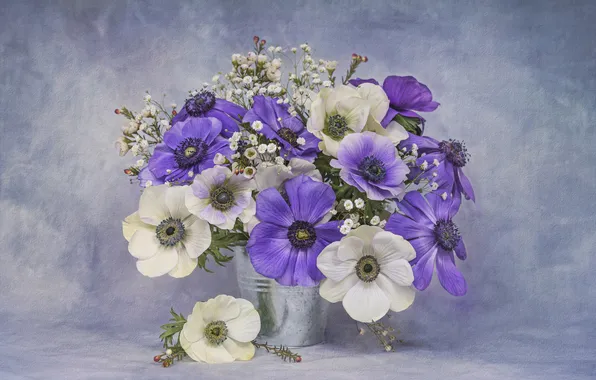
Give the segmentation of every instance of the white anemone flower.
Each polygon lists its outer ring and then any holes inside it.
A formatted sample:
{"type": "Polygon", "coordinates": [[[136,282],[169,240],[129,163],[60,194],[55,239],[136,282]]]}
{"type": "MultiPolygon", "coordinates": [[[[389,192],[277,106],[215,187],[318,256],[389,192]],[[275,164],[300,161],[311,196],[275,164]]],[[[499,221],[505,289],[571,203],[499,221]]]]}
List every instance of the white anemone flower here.
{"type": "Polygon", "coordinates": [[[388,98],[381,87],[372,85],[356,88],[348,86],[340,86],[336,88],[323,88],[311,104],[310,111],[310,117],[307,124],[307,130],[322,140],[318,146],[325,154],[336,157],[340,142],[348,133],[358,133],[364,130],[378,130],[381,126],[378,119],[384,116],[389,106],[388,98]]]}
{"type": "Polygon", "coordinates": [[[257,336],[261,327],[261,323],[259,314],[251,302],[225,295],[220,295],[205,302],[197,302],[183,327],[180,337],[181,346],[193,360],[208,363],[228,363],[237,360],[249,360],[253,358],[255,353],[255,348],[252,342],[257,336]]]}
{"type": "Polygon", "coordinates": [[[327,278],[321,283],[320,295],[330,302],[342,302],[344,309],[354,320],[366,323],[380,320],[390,310],[397,312],[407,309],[414,302],[415,292],[412,286],[414,278],[409,261],[415,258],[416,254],[411,244],[402,237],[376,227],[363,225],[353,230],[344,238],[327,246],[318,257],[317,266],[327,278]]]}
{"type": "Polygon", "coordinates": [[[222,229],[232,230],[238,217],[245,224],[256,214],[256,204],[252,196],[252,191],[255,187],[254,181],[241,175],[234,175],[229,168],[221,166],[216,166],[205,170],[195,177],[193,184],[188,188],[186,196],[186,205],[192,214],[222,229]]]}
{"type": "Polygon", "coordinates": [[[138,259],[136,265],[139,272],[148,277],[155,277],[167,274],[173,277],[186,277],[197,267],[197,259],[211,245],[211,235],[210,228],[207,222],[200,220],[189,212],[185,205],[185,196],[188,186],[169,187],[168,185],[146,187],[140,198],[139,210],[126,218],[123,224],[123,234],[129,243],[128,249],[132,256],[138,259]]]}

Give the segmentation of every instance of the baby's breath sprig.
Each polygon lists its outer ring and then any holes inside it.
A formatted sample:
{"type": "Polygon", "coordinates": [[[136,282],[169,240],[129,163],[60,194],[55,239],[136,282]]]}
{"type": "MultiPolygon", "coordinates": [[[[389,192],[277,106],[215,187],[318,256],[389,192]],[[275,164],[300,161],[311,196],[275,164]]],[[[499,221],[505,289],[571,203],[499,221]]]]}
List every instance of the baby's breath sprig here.
{"type": "Polygon", "coordinates": [[[264,343],[260,343],[256,341],[252,341],[252,344],[258,349],[263,348],[269,353],[271,353],[281,358],[282,360],[292,362],[296,362],[298,363],[302,361],[302,357],[297,353],[292,352],[288,347],[282,345],[278,346],[270,345],[266,342],[264,343]]]}
{"type": "Polygon", "coordinates": [[[187,321],[182,314],[177,314],[172,307],[170,313],[172,316],[169,323],[164,324],[160,328],[165,331],[159,337],[163,344],[165,351],[153,358],[154,362],[161,363],[164,368],[170,367],[174,362],[176,360],[180,360],[187,355],[180,343],[180,335],[184,325],[187,321]]]}

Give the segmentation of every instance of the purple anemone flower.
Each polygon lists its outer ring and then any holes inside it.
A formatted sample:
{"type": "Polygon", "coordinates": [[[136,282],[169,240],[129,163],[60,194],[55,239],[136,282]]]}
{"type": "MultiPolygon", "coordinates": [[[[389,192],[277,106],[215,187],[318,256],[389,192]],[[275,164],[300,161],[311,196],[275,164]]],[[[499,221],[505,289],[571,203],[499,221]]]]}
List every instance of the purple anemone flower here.
{"type": "Polygon", "coordinates": [[[286,104],[278,104],[276,98],[265,97],[260,95],[253,98],[254,102],[252,109],[247,112],[242,121],[251,123],[255,121],[261,121],[263,125],[262,133],[268,138],[278,140],[282,145],[281,154],[287,160],[297,157],[312,162],[319,151],[318,144],[321,141],[312,134],[308,132],[301,120],[297,117],[292,117],[288,110],[289,106],[286,104]]]}
{"type": "Polygon", "coordinates": [[[467,287],[465,279],[455,265],[454,252],[460,260],[465,260],[467,256],[465,245],[457,227],[452,220],[460,205],[460,198],[454,197],[442,197],[433,192],[426,195],[426,199],[418,192],[414,191],[407,194],[399,206],[404,215],[396,213],[391,216],[386,225],[385,229],[408,240],[416,250],[416,258],[410,262],[413,266],[414,280],[413,285],[420,290],[426,289],[430,284],[433,274],[435,263],[439,280],[444,289],[451,294],[457,296],[465,295],[467,287]]]}
{"type": "Polygon", "coordinates": [[[412,179],[417,178],[417,180],[424,179],[437,183],[439,195],[443,191],[456,197],[460,197],[463,193],[466,199],[475,201],[475,195],[471,184],[468,178],[464,174],[462,169],[468,161],[470,156],[467,151],[464,143],[456,140],[444,140],[440,142],[428,136],[419,136],[409,133],[409,137],[398,145],[400,149],[406,148],[411,151],[415,143],[419,158],[415,161],[415,165],[411,165],[409,177],[412,179]]]}
{"type": "MultiPolygon", "coordinates": [[[[401,115],[406,117],[417,118],[424,122],[424,119],[415,111],[424,112],[430,112],[435,110],[440,104],[432,100],[432,94],[429,88],[425,85],[419,82],[413,76],[388,76],[384,81],[382,86],[390,101],[390,108],[381,123],[385,128],[391,122],[396,115],[401,115]]],[[[350,80],[350,84],[357,86],[363,83],[372,83],[378,85],[380,84],[374,79],[362,79],[359,78],[350,80]]]]}
{"type": "Polygon", "coordinates": [[[233,133],[239,130],[237,122],[241,121],[246,112],[244,108],[236,104],[223,99],[216,98],[212,91],[203,90],[185,101],[185,105],[181,108],[177,115],[172,118],[171,124],[174,125],[179,122],[183,122],[189,118],[197,118],[212,117],[218,119],[222,124],[221,134],[227,138],[231,137],[233,133]]]}
{"type": "Polygon", "coordinates": [[[175,184],[184,184],[193,180],[194,176],[215,165],[213,160],[217,152],[228,156],[232,154],[227,140],[220,136],[222,124],[217,118],[188,118],[187,120],[174,124],[172,128],[164,134],[162,143],[157,144],[147,166],[139,175],[142,185],[146,185],[142,181],[151,180],[153,185],[162,184],[168,182],[175,184]]]}
{"type": "Polygon", "coordinates": [[[339,221],[327,222],[329,211],[333,208],[335,193],[329,185],[316,181],[305,175],[301,175],[285,182],[283,186],[283,195],[275,188],[268,188],[258,194],[256,201],[256,216],[260,221],[251,232],[247,246],[247,250],[255,271],[266,277],[275,279],[278,283],[288,286],[314,286],[325,277],[317,267],[317,257],[326,246],[341,239],[343,235],[339,231],[339,221]]]}
{"type": "Polygon", "coordinates": [[[372,132],[368,132],[350,134],[343,139],[339,147],[337,160],[331,160],[331,166],[341,169],[340,174],[341,178],[347,183],[366,193],[370,200],[381,200],[398,197],[404,190],[403,183],[409,172],[409,168],[400,158],[395,147],[389,139],[372,132]]]}

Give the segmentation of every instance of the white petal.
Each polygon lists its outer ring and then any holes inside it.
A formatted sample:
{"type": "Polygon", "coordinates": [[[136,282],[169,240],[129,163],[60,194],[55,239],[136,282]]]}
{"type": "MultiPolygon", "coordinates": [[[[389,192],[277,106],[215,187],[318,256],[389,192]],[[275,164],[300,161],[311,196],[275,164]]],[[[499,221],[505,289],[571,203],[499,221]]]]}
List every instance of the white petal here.
{"type": "Polygon", "coordinates": [[[347,277],[349,274],[354,273],[358,258],[361,256],[363,245],[362,240],[356,237],[347,237],[338,242],[332,243],[323,249],[317,259],[317,266],[322,273],[328,278],[334,281],[340,281],[347,277]]]}
{"type": "Polygon", "coordinates": [[[252,304],[249,301],[242,299],[235,300],[240,308],[240,314],[235,318],[226,322],[228,329],[228,333],[230,337],[240,342],[249,342],[255,339],[260,331],[261,327],[261,322],[259,314],[252,304]]]}
{"type": "Polygon", "coordinates": [[[387,135],[390,139],[392,143],[396,145],[400,142],[408,138],[408,134],[404,127],[398,123],[393,121],[385,128],[387,135]]]}
{"type": "Polygon", "coordinates": [[[189,211],[191,213],[197,216],[202,212],[204,208],[206,208],[209,203],[209,198],[202,199],[195,196],[190,187],[188,187],[185,196],[185,205],[189,211]]]}
{"type": "Polygon", "coordinates": [[[370,113],[378,122],[382,121],[388,111],[390,102],[385,92],[381,86],[370,83],[363,83],[356,89],[362,98],[366,99],[368,103],[371,107],[370,113]]]}
{"type": "Polygon", "coordinates": [[[390,308],[392,311],[399,312],[404,310],[411,306],[415,297],[415,289],[410,286],[400,286],[392,281],[383,274],[380,274],[375,281],[383,291],[390,301],[390,308]]]}
{"type": "Polygon", "coordinates": [[[212,240],[211,231],[208,223],[202,220],[197,219],[189,226],[185,228],[183,243],[187,251],[190,258],[197,258],[207,250],[211,244],[212,240]]]}
{"type": "Polygon", "coordinates": [[[282,165],[274,165],[274,166],[259,168],[256,173],[254,178],[258,190],[260,191],[270,187],[278,188],[286,179],[292,178],[292,173],[288,170],[286,166],[282,165]]]}
{"type": "Polygon", "coordinates": [[[190,186],[174,186],[167,189],[165,196],[165,200],[169,211],[172,218],[177,219],[184,220],[190,213],[187,208],[185,204],[185,197],[187,192],[190,188],[190,186]]]}
{"type": "Polygon", "coordinates": [[[322,140],[319,144],[319,148],[326,154],[333,157],[337,157],[337,153],[340,145],[340,141],[336,141],[325,134],[322,134],[322,140]]]}
{"type": "Polygon", "coordinates": [[[183,326],[181,338],[183,335],[189,343],[193,343],[200,340],[204,338],[204,330],[206,325],[203,320],[201,315],[193,312],[188,316],[187,321],[183,326]]]}
{"type": "Polygon", "coordinates": [[[250,342],[238,342],[231,338],[228,338],[223,342],[223,346],[234,359],[243,361],[250,360],[254,357],[255,353],[255,346],[250,342]]]}
{"type": "MultiPolygon", "coordinates": [[[[205,362],[205,352],[206,344],[197,344],[194,348],[192,347],[194,343],[199,343],[199,341],[195,342],[190,342],[182,333],[180,336],[180,342],[182,347],[191,359],[200,362],[205,362]]],[[[200,342],[204,343],[204,339],[200,342]]]]}
{"type": "Polygon", "coordinates": [[[375,255],[380,265],[383,266],[384,264],[395,260],[402,259],[409,261],[415,258],[416,254],[415,250],[410,243],[401,236],[387,231],[381,231],[374,235],[372,244],[374,249],[375,255]]]}
{"type": "Polygon", "coordinates": [[[139,213],[140,219],[146,223],[157,226],[161,222],[169,217],[169,211],[165,202],[165,192],[169,187],[166,185],[161,185],[157,186],[152,186],[145,189],[140,197],[139,208],[139,213]]]}
{"type": "Polygon", "coordinates": [[[257,216],[253,216],[246,224],[245,222],[245,231],[250,235],[255,226],[260,222],[256,217],[257,216]]]}
{"type": "Polygon", "coordinates": [[[178,259],[178,255],[174,247],[170,247],[166,248],[161,245],[156,254],[152,257],[146,260],[139,260],[136,264],[138,270],[147,277],[156,277],[161,276],[171,271],[176,266],[178,259]]]}
{"type": "Polygon", "coordinates": [[[409,286],[413,284],[414,278],[412,268],[410,264],[407,260],[403,259],[398,259],[396,260],[389,261],[381,265],[381,272],[389,278],[399,286],[409,286]]]}
{"type": "Polygon", "coordinates": [[[240,220],[244,223],[248,223],[251,219],[253,219],[256,213],[256,204],[255,200],[251,197],[249,204],[243,211],[239,216],[240,220]]]}
{"type": "Polygon", "coordinates": [[[190,258],[185,248],[183,247],[177,247],[178,256],[178,260],[177,264],[173,270],[169,272],[169,275],[176,278],[180,278],[185,277],[189,275],[196,269],[198,260],[195,258],[190,258]]]}
{"type": "Polygon", "coordinates": [[[235,298],[227,295],[218,295],[218,296],[209,300],[203,304],[203,320],[207,323],[215,321],[222,321],[226,322],[237,317],[240,313],[240,305],[237,303],[235,298]]]}
{"type": "Polygon", "coordinates": [[[364,128],[366,124],[369,114],[370,110],[370,106],[365,103],[360,102],[360,103],[354,106],[351,104],[348,105],[343,101],[338,104],[338,108],[345,107],[344,109],[338,111],[338,113],[344,115],[348,128],[355,132],[361,132],[364,128]]]}
{"type": "Polygon", "coordinates": [[[128,249],[131,255],[139,259],[144,260],[148,259],[156,255],[157,252],[161,245],[157,239],[155,231],[152,232],[147,229],[140,229],[133,234],[129,244],[128,249]]]}
{"type": "Polygon", "coordinates": [[[388,311],[390,307],[390,301],[385,294],[374,281],[369,283],[358,281],[355,286],[348,291],[343,299],[343,306],[351,318],[364,323],[368,323],[380,320],[388,311]]]}
{"type": "Polygon", "coordinates": [[[348,291],[360,281],[355,273],[352,273],[341,281],[339,283],[329,279],[322,280],[319,290],[321,297],[332,303],[342,301],[348,291]]]}
{"type": "Polygon", "coordinates": [[[372,240],[375,235],[380,232],[384,230],[379,227],[374,226],[363,225],[355,229],[352,229],[350,233],[346,236],[355,236],[363,240],[366,247],[372,244],[372,240]]]}
{"type": "Polygon", "coordinates": [[[155,226],[149,225],[141,221],[140,216],[139,218],[138,212],[136,212],[125,218],[126,219],[122,222],[123,234],[126,240],[130,242],[132,236],[137,230],[142,229],[146,229],[155,232],[155,226]]]}
{"type": "Polygon", "coordinates": [[[227,351],[223,345],[215,346],[208,345],[200,343],[204,341],[200,341],[193,344],[191,348],[194,350],[195,346],[201,344],[202,348],[201,346],[199,349],[205,349],[205,362],[213,364],[222,363],[229,363],[234,361],[234,357],[227,351]]]}

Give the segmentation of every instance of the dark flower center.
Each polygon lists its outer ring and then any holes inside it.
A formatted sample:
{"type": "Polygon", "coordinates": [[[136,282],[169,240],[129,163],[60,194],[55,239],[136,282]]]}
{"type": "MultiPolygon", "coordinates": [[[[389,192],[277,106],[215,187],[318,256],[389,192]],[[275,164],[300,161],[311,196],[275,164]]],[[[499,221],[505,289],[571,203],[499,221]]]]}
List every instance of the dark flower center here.
{"type": "Polygon", "coordinates": [[[229,189],[224,186],[213,189],[210,195],[211,206],[220,211],[225,211],[229,209],[234,205],[235,199],[233,192],[229,189]]]}
{"type": "Polygon", "coordinates": [[[182,141],[174,151],[174,158],[179,168],[188,169],[192,167],[201,161],[207,154],[208,146],[204,141],[198,138],[190,137],[182,141]]]}
{"type": "Polygon", "coordinates": [[[371,282],[377,278],[380,272],[380,266],[377,261],[375,257],[370,255],[366,255],[359,259],[355,267],[357,276],[361,280],[365,282],[371,282]]]}
{"type": "Polygon", "coordinates": [[[216,100],[215,95],[209,91],[203,90],[193,97],[187,100],[185,104],[185,109],[191,116],[196,117],[203,115],[214,107],[216,100]]]}
{"type": "Polygon", "coordinates": [[[377,158],[372,156],[366,156],[361,162],[359,168],[361,172],[363,177],[368,181],[373,182],[378,182],[383,180],[386,175],[386,171],[384,163],[377,158]]]}
{"type": "Polygon", "coordinates": [[[341,140],[346,134],[349,128],[348,127],[346,119],[342,116],[338,115],[334,115],[328,117],[326,125],[324,129],[325,134],[337,141],[341,140]]]}
{"type": "Polygon", "coordinates": [[[218,320],[220,321],[215,321],[211,322],[205,327],[204,332],[205,337],[210,344],[216,346],[220,345],[227,339],[228,331],[227,325],[224,321],[218,320]]]}
{"type": "Polygon", "coordinates": [[[450,220],[439,220],[436,224],[434,229],[434,233],[436,241],[443,249],[450,251],[454,249],[457,245],[461,239],[459,231],[456,225],[450,220]]]}
{"type": "Polygon", "coordinates": [[[169,246],[173,246],[182,240],[184,236],[185,230],[183,223],[178,219],[174,219],[170,217],[170,218],[163,220],[156,228],[156,236],[159,241],[162,245],[169,246]]]}
{"type": "Polygon", "coordinates": [[[298,147],[297,139],[298,137],[295,132],[290,129],[291,128],[284,127],[280,129],[277,133],[282,139],[286,141],[294,147],[298,147]]]}
{"type": "Polygon", "coordinates": [[[446,156],[447,160],[457,167],[461,167],[465,166],[469,159],[470,155],[467,151],[465,144],[466,143],[451,139],[448,141],[441,141],[439,144],[439,148],[446,156]]]}
{"type": "Polygon", "coordinates": [[[296,221],[289,227],[287,236],[289,240],[293,247],[298,248],[309,248],[313,246],[316,240],[316,232],[312,224],[304,221],[296,221]]]}

